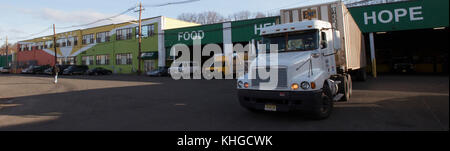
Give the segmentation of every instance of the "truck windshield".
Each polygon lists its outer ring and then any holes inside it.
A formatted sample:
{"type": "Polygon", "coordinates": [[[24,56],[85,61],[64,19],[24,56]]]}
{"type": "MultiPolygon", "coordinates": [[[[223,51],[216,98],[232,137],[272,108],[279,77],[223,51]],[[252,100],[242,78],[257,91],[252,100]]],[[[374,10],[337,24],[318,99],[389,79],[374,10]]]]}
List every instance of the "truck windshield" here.
{"type": "Polygon", "coordinates": [[[307,30],[309,31],[304,31],[288,33],[270,35],[263,37],[263,43],[266,44],[266,52],[270,52],[270,44],[278,44],[278,52],[295,51],[305,51],[318,49],[318,34],[317,30],[307,30]],[[287,44],[287,49],[286,47],[287,44]]]}

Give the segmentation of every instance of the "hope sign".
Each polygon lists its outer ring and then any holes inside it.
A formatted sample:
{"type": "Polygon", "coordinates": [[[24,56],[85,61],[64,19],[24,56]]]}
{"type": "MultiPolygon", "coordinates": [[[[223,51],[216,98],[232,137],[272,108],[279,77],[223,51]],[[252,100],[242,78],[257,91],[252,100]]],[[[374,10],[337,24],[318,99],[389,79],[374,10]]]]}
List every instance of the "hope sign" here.
{"type": "Polygon", "coordinates": [[[425,19],[421,16],[422,14],[422,6],[415,6],[417,7],[412,7],[408,8],[408,11],[406,8],[402,8],[394,9],[394,11],[388,10],[383,10],[377,13],[378,12],[372,11],[370,17],[367,12],[364,12],[364,21],[365,25],[368,25],[370,19],[372,22],[372,24],[377,24],[377,20],[378,21],[385,24],[388,23],[392,22],[392,20],[395,20],[395,22],[400,22],[400,18],[402,17],[406,17],[409,12],[409,17],[410,21],[417,21],[425,19]]]}

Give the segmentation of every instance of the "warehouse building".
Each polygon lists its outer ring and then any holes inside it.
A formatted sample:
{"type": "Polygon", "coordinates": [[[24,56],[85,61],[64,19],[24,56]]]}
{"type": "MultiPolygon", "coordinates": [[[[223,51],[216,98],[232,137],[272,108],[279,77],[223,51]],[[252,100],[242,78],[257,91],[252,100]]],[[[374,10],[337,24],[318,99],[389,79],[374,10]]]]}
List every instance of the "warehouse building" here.
{"type": "MultiPolygon", "coordinates": [[[[165,61],[164,36],[164,30],[183,27],[194,26],[199,24],[186,22],[162,16],[153,18],[143,19],[142,24],[142,56],[138,56],[138,24],[132,22],[128,22],[72,31],[56,34],[57,58],[57,64],[83,65],[87,65],[91,68],[98,67],[103,67],[119,74],[129,74],[137,71],[138,67],[138,57],[142,57],[141,61],[141,71],[147,71],[166,66],[165,61]]],[[[30,40],[21,41],[18,46],[17,61],[20,68],[25,68],[31,65],[55,65],[55,52],[53,46],[53,35],[41,37],[30,40]]]]}
{"type": "Polygon", "coordinates": [[[10,67],[11,65],[12,60],[13,62],[13,55],[9,54],[11,55],[0,55],[0,67],[10,67]]]}
{"type": "MultiPolygon", "coordinates": [[[[201,40],[202,47],[208,44],[217,44],[221,46],[222,52],[226,51],[233,52],[232,47],[227,47],[226,44],[241,44],[244,46],[248,44],[253,41],[253,42],[261,40],[260,33],[260,29],[267,27],[272,26],[279,23],[279,17],[269,17],[253,19],[237,21],[232,21],[220,23],[189,27],[173,29],[165,31],[165,44],[167,56],[171,56],[168,59],[168,63],[172,62],[175,58],[175,53],[171,52],[171,47],[177,44],[184,44],[190,47],[191,52],[193,49],[193,43],[195,39],[201,40]]],[[[203,62],[211,56],[206,57],[201,57],[203,62]]],[[[194,53],[190,52],[191,56],[194,53]]],[[[178,53],[177,56],[181,56],[178,53]]]]}
{"type": "Polygon", "coordinates": [[[368,64],[375,64],[374,73],[390,73],[394,72],[407,73],[448,73],[449,31],[449,0],[412,0],[407,1],[392,3],[362,6],[349,8],[350,12],[360,28],[365,34],[368,53],[368,60],[373,60],[368,64]]]}

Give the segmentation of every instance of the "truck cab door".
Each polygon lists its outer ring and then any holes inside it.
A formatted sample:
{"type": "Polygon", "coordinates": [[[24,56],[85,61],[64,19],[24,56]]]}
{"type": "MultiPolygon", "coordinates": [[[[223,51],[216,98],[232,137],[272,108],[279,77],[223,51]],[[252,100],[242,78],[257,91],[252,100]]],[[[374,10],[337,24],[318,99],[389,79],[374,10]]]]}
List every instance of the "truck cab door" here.
{"type": "Polygon", "coordinates": [[[331,75],[336,74],[335,51],[334,53],[334,51],[332,37],[333,37],[332,32],[332,30],[322,30],[320,33],[320,47],[323,58],[323,65],[325,70],[331,75]]]}

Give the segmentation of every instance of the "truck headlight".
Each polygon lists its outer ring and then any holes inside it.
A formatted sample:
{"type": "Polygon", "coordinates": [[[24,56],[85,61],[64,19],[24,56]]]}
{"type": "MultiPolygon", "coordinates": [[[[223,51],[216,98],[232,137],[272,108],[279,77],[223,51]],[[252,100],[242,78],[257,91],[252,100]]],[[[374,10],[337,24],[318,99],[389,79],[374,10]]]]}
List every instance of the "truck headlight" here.
{"type": "Polygon", "coordinates": [[[301,88],[304,89],[309,89],[310,87],[310,86],[309,82],[305,81],[301,83],[301,88]]]}
{"type": "Polygon", "coordinates": [[[244,87],[247,88],[249,87],[249,85],[246,81],[246,83],[244,83],[244,87]]]}
{"type": "Polygon", "coordinates": [[[243,86],[243,82],[242,81],[238,81],[238,83],[237,83],[239,88],[242,88],[243,86]]]}
{"type": "Polygon", "coordinates": [[[293,90],[297,90],[299,87],[300,86],[296,83],[295,83],[291,85],[291,89],[293,90]]]}

